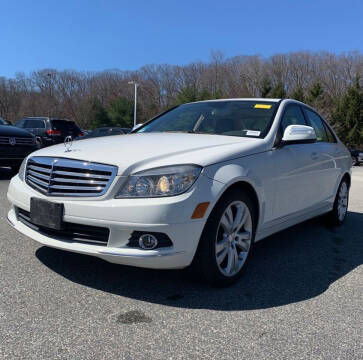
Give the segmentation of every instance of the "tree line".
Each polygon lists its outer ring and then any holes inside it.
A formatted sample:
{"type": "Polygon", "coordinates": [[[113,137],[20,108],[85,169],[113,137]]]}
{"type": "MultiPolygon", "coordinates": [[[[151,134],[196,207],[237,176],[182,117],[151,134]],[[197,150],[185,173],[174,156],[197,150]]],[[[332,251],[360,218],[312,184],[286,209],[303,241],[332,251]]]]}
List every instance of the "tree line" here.
{"type": "Polygon", "coordinates": [[[138,122],[142,122],[173,106],[187,102],[218,98],[260,97],[285,98],[293,98],[307,103],[316,108],[334,128],[345,143],[353,147],[363,146],[363,106],[362,83],[363,55],[359,52],[340,54],[325,52],[295,52],[284,54],[277,54],[267,58],[256,56],[237,56],[226,59],[220,51],[212,51],[208,62],[195,62],[183,66],[163,64],[159,65],[147,65],[135,71],[110,70],[99,72],[82,72],[70,70],[60,71],[53,69],[44,69],[35,71],[29,74],[19,73],[13,78],[0,77],[0,116],[13,122],[25,116],[46,116],[67,118],[73,120],[82,128],[88,129],[100,126],[116,126],[131,127],[133,119],[133,86],[127,83],[132,80],[139,82],[137,112],[138,122]]]}

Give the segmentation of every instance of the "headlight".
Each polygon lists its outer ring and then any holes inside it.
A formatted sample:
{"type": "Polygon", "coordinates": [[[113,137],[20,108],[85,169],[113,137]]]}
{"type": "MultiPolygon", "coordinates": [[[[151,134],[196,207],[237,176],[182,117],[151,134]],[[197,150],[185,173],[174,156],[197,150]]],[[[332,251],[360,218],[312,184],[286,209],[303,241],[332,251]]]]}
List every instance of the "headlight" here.
{"type": "Polygon", "coordinates": [[[191,187],[198,177],[202,169],[200,166],[194,165],[178,165],[174,166],[161,167],[140,172],[130,175],[117,194],[115,198],[136,198],[159,197],[172,196],[180,194],[186,191],[191,187]]]}
{"type": "Polygon", "coordinates": [[[23,181],[24,181],[25,176],[25,172],[26,168],[27,158],[25,158],[22,163],[19,169],[19,170],[18,174],[20,179],[23,181]]]}

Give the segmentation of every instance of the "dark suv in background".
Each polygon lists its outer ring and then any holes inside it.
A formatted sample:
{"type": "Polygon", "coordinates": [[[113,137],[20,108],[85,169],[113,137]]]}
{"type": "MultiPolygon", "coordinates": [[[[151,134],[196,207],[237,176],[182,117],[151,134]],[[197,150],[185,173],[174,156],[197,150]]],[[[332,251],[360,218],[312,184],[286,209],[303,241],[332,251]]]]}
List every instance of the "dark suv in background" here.
{"type": "Polygon", "coordinates": [[[84,135],[78,127],[73,121],[63,119],[44,117],[28,117],[17,121],[15,124],[17,127],[25,129],[32,133],[36,138],[39,147],[43,147],[60,143],[64,141],[67,136],[72,136],[72,138],[84,135]]]}
{"type": "Polygon", "coordinates": [[[32,134],[25,130],[19,129],[13,126],[8,124],[10,123],[0,118],[0,166],[11,167],[15,171],[17,171],[21,163],[26,156],[32,152],[38,149],[37,144],[36,146],[35,138],[32,134]]]}

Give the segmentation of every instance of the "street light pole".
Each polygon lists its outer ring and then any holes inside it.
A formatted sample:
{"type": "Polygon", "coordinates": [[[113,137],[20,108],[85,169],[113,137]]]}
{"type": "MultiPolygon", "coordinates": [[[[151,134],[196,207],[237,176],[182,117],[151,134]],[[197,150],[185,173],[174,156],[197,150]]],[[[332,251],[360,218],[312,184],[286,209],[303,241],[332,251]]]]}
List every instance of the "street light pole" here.
{"type": "Polygon", "coordinates": [[[51,79],[52,75],[51,73],[47,73],[48,79],[49,79],[48,83],[49,87],[49,97],[48,112],[48,116],[50,119],[51,112],[50,110],[51,106],[52,96],[51,83],[51,79]]]}
{"type": "Polygon", "coordinates": [[[136,126],[137,122],[137,88],[139,85],[138,83],[134,81],[131,81],[127,83],[133,85],[134,85],[134,126],[136,126]]]}

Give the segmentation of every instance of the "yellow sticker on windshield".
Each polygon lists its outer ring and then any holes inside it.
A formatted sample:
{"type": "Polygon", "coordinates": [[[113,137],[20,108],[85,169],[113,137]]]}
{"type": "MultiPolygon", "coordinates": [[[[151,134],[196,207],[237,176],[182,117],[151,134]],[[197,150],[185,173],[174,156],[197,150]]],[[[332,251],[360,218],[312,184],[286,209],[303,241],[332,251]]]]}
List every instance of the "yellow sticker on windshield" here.
{"type": "Polygon", "coordinates": [[[266,109],[270,109],[272,106],[273,105],[263,104],[255,104],[254,108],[266,109]]]}

